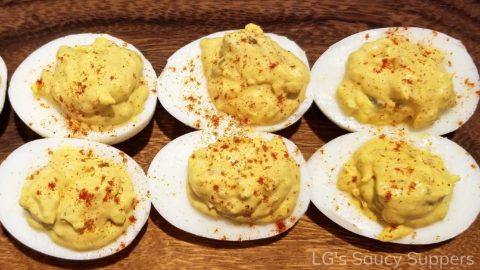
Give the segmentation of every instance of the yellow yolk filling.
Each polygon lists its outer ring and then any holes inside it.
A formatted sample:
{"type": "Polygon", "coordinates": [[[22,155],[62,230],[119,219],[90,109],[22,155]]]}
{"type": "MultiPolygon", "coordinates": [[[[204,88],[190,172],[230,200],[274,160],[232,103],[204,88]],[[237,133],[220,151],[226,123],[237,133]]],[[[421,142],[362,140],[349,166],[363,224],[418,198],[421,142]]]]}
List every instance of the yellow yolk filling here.
{"type": "Polygon", "coordinates": [[[249,138],[225,137],[204,148],[198,149],[190,156],[188,164],[188,181],[187,188],[189,199],[193,206],[203,213],[216,218],[221,217],[240,223],[270,223],[285,219],[291,215],[296,205],[300,186],[300,172],[299,167],[289,154],[285,145],[279,137],[268,141],[258,138],[253,139],[249,138]]]}
{"type": "Polygon", "coordinates": [[[440,114],[457,103],[452,81],[452,74],[448,74],[443,67],[444,54],[440,50],[413,43],[403,37],[393,36],[367,43],[349,56],[343,81],[337,90],[337,96],[340,106],[347,115],[354,116],[359,122],[377,125],[393,125],[404,122],[410,124],[415,128],[422,128],[430,126],[438,119],[440,114]]]}
{"type": "Polygon", "coordinates": [[[114,43],[104,38],[97,38],[92,45],[71,47],[63,46],[58,50],[56,57],[57,61],[54,68],[44,69],[40,78],[32,87],[33,92],[38,96],[53,100],[67,116],[69,126],[73,131],[85,132],[85,130],[106,131],[130,121],[143,110],[144,104],[148,96],[148,88],[143,78],[143,62],[140,56],[134,51],[118,46],[114,43]]]}
{"type": "Polygon", "coordinates": [[[339,189],[348,193],[351,197],[351,201],[370,218],[378,222],[384,226],[384,230],[377,238],[382,241],[389,241],[401,238],[411,233],[416,228],[423,227],[443,219],[446,215],[454,186],[460,177],[448,173],[441,159],[432,153],[416,148],[403,141],[395,141],[377,138],[368,142],[355,152],[353,156],[344,166],[341,172],[337,183],[339,189]]]}
{"type": "Polygon", "coordinates": [[[200,44],[202,52],[202,61],[209,94],[216,107],[221,111],[233,116],[243,124],[252,125],[260,125],[273,124],[288,118],[305,98],[306,87],[310,78],[309,70],[305,64],[293,54],[282,48],[269,37],[265,35],[259,26],[249,23],[244,29],[234,32],[228,33],[222,38],[203,39],[200,44]]]}
{"type": "Polygon", "coordinates": [[[95,157],[92,152],[66,147],[51,153],[51,159],[47,165],[30,175],[23,186],[19,203],[28,213],[27,220],[32,227],[44,231],[57,243],[68,248],[76,250],[93,250],[103,247],[112,242],[125,232],[128,226],[137,219],[132,215],[137,202],[131,179],[124,166],[107,159],[95,157]]]}

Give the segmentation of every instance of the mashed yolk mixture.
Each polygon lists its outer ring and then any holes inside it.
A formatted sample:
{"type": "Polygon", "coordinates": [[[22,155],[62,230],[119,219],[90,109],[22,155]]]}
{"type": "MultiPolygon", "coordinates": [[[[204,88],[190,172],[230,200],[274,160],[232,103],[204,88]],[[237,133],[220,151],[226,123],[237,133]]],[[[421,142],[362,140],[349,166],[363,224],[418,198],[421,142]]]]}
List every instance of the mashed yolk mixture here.
{"type": "Polygon", "coordinates": [[[200,211],[213,217],[222,217],[238,223],[270,223],[282,220],[290,216],[295,208],[300,186],[300,171],[296,162],[291,158],[283,141],[279,138],[275,138],[268,141],[258,138],[253,139],[249,138],[225,137],[207,147],[196,150],[189,158],[188,167],[188,181],[187,188],[189,199],[193,206],[200,211]]]}
{"type": "Polygon", "coordinates": [[[242,123],[248,125],[260,125],[273,124],[288,118],[298,107],[305,97],[306,87],[310,78],[309,70],[303,62],[294,55],[282,48],[269,37],[265,35],[259,26],[250,23],[244,29],[234,32],[228,33],[222,38],[205,39],[201,41],[202,59],[204,73],[207,79],[208,92],[217,109],[233,116],[242,123]]]}
{"type": "Polygon", "coordinates": [[[123,166],[107,159],[95,157],[91,151],[87,152],[80,149],[66,147],[51,153],[51,159],[46,166],[28,176],[21,192],[20,205],[28,212],[27,219],[30,225],[35,228],[46,232],[57,244],[76,250],[91,250],[100,248],[112,242],[125,232],[129,225],[137,219],[132,215],[137,202],[130,176],[123,166]]]}
{"type": "Polygon", "coordinates": [[[338,180],[338,188],[351,195],[352,202],[364,212],[368,217],[381,223],[385,228],[378,238],[384,242],[401,238],[409,234],[416,228],[423,227],[443,219],[446,215],[454,186],[460,177],[452,175],[447,172],[441,159],[431,153],[414,147],[403,141],[394,141],[383,138],[377,138],[368,142],[355,152],[352,158],[344,165],[338,180]]]}
{"type": "Polygon", "coordinates": [[[55,67],[51,69],[45,69],[42,73],[41,78],[31,87],[36,95],[51,99],[57,104],[66,115],[71,129],[75,131],[93,130],[98,131],[105,131],[130,121],[143,110],[143,105],[148,96],[148,89],[143,77],[143,62],[140,56],[135,52],[119,46],[104,38],[97,38],[92,45],[71,47],[65,46],[60,47],[56,57],[57,61],[55,67]]]}
{"type": "Polygon", "coordinates": [[[447,73],[443,66],[444,55],[440,50],[413,43],[404,37],[392,35],[386,38],[382,38],[373,42],[369,42],[349,56],[343,81],[337,91],[337,97],[341,107],[347,115],[353,115],[359,122],[377,125],[393,125],[404,122],[411,124],[415,128],[422,128],[430,126],[436,120],[442,112],[456,105],[456,98],[452,82],[452,75],[447,73]]]}

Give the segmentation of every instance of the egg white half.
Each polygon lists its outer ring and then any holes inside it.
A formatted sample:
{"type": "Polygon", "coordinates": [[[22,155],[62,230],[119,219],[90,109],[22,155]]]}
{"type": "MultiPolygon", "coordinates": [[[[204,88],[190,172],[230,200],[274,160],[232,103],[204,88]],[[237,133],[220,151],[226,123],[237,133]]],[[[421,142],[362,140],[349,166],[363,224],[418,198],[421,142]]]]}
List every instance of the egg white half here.
{"type": "MultiPolygon", "coordinates": [[[[223,31],[214,33],[196,40],[186,45],[178,50],[169,58],[165,67],[158,79],[158,97],[163,107],[173,116],[184,124],[197,129],[208,129],[217,128],[212,123],[211,117],[216,116],[221,116],[217,129],[224,129],[230,126],[232,122],[240,125],[234,118],[225,113],[219,111],[211,100],[208,93],[206,77],[204,76],[201,58],[200,40],[207,38],[215,38],[222,37],[227,33],[232,31],[223,31]],[[195,102],[188,100],[188,96],[195,98],[195,102]],[[189,106],[193,106],[193,110],[188,109],[189,106]]],[[[278,123],[271,125],[257,125],[251,127],[257,131],[267,131],[271,132],[286,128],[300,119],[309,108],[313,102],[313,92],[310,83],[306,89],[306,94],[305,99],[293,114],[286,119],[278,123]]],[[[283,48],[296,56],[309,68],[308,60],[304,51],[294,42],[285,37],[270,33],[266,33],[269,37],[283,48]]]]}
{"type": "Polygon", "coordinates": [[[337,101],[336,92],[343,79],[348,58],[351,53],[357,50],[367,42],[371,42],[386,36],[386,32],[396,29],[396,34],[407,37],[413,42],[419,42],[442,50],[445,55],[444,65],[447,72],[453,74],[453,84],[454,90],[457,95],[457,105],[441,114],[438,120],[429,127],[421,129],[414,129],[404,124],[395,126],[399,129],[404,128],[411,132],[427,132],[431,134],[443,135],[457,129],[471,117],[475,110],[480,96],[475,92],[480,88],[478,71],[471,57],[462,42],[445,34],[422,28],[409,27],[407,28],[387,28],[373,29],[357,33],[341,40],[328,48],[314,64],[311,73],[311,83],[314,90],[314,99],[316,104],[328,118],[342,128],[351,131],[357,131],[382,128],[389,129],[395,129],[387,126],[379,127],[373,125],[360,123],[352,116],[347,116],[343,111],[337,101]]]}
{"type": "MultiPolygon", "coordinates": [[[[201,213],[191,205],[187,195],[187,176],[188,160],[190,156],[196,149],[204,147],[216,141],[216,137],[204,131],[196,131],[184,135],[172,141],[159,151],[150,166],[148,172],[149,183],[152,203],[158,212],[172,225],[180,229],[198,236],[220,240],[236,241],[251,240],[271,237],[283,232],[278,229],[275,223],[271,224],[253,225],[245,224],[239,225],[222,218],[216,219],[201,213]]],[[[282,138],[287,147],[289,153],[300,166],[301,177],[300,182],[300,190],[297,203],[291,216],[283,221],[286,230],[292,227],[303,215],[307,210],[310,200],[310,187],[311,183],[309,171],[307,169],[305,160],[295,144],[287,139],[282,138]]],[[[267,140],[280,136],[272,134],[256,132],[247,134],[248,137],[260,137],[267,140]]]]}
{"type": "Polygon", "coordinates": [[[10,83],[8,93],[12,107],[22,121],[38,134],[43,137],[53,137],[57,138],[68,137],[78,137],[109,144],[115,144],[126,140],[132,137],[141,131],[150,121],[154,113],[156,105],[156,74],[150,62],[145,58],[141,52],[132,45],[112,36],[105,34],[84,33],[71,35],[56,39],[42,46],[27,57],[19,66],[13,74],[10,83]],[[61,45],[70,46],[91,45],[97,37],[103,37],[115,43],[119,46],[123,46],[138,53],[144,62],[143,75],[148,85],[149,93],[148,97],[144,104],[144,110],[130,122],[119,126],[110,131],[100,132],[91,131],[85,136],[79,133],[75,134],[69,129],[65,121],[65,117],[58,105],[49,103],[45,98],[36,98],[31,89],[32,85],[40,78],[43,69],[49,67],[54,67],[56,60],[56,54],[61,45]]]}
{"type": "MultiPolygon", "coordinates": [[[[442,220],[422,228],[414,229],[415,233],[390,242],[405,244],[429,244],[444,241],[454,237],[466,230],[475,220],[480,210],[480,170],[474,159],[461,147],[454,142],[436,135],[416,134],[411,134],[405,137],[391,134],[389,138],[402,139],[415,146],[430,151],[443,159],[446,168],[450,174],[459,175],[460,179],[455,185],[446,217],[442,220]]],[[[353,153],[369,140],[377,136],[367,132],[356,132],[341,136],[329,142],[314,153],[307,163],[312,176],[312,202],[321,212],[333,221],[347,230],[366,237],[376,239],[384,227],[363,214],[360,210],[350,203],[350,198],[347,193],[340,191],[337,187],[338,176],[344,164],[351,158],[353,153]]]]}
{"type": "Polygon", "coordinates": [[[127,246],[133,241],[148,219],[151,205],[148,190],[147,178],[143,170],[132,158],[113,147],[96,142],[79,139],[57,138],[35,140],[23,145],[10,154],[0,166],[0,220],[5,229],[14,237],[23,244],[39,252],[58,258],[74,260],[87,260],[101,258],[115,253],[127,246]],[[50,161],[49,150],[54,151],[65,146],[69,146],[86,150],[92,149],[94,155],[111,160],[124,165],[132,180],[138,203],[134,211],[135,223],[130,225],[125,233],[120,236],[117,240],[102,248],[90,251],[78,251],[64,247],[54,242],[45,232],[32,228],[28,223],[26,218],[28,214],[19,204],[20,194],[27,177],[34,171],[43,167],[50,161]]]}
{"type": "Polygon", "coordinates": [[[4,105],[6,92],[7,82],[8,77],[7,76],[7,68],[4,61],[2,57],[0,57],[0,113],[2,112],[4,105]]]}

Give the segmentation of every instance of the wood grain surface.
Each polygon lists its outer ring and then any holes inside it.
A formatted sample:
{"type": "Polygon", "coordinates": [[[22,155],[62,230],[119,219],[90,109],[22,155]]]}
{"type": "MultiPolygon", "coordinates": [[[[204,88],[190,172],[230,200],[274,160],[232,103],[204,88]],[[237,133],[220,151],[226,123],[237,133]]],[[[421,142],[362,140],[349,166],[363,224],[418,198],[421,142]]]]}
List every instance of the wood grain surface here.
{"type": "MultiPolygon", "coordinates": [[[[372,28],[395,26],[415,26],[434,29],[459,39],[464,43],[476,64],[480,65],[480,3],[474,0],[402,1],[272,1],[239,2],[229,1],[167,1],[163,2],[140,0],[134,1],[94,0],[72,1],[59,0],[27,1],[2,0],[0,6],[0,54],[7,64],[10,76],[25,57],[46,42],[68,34],[87,32],[106,32],[134,44],[152,63],[158,75],[162,70],[168,57],[182,46],[193,40],[216,31],[240,28],[250,21],[261,25],[265,31],[287,36],[298,43],[306,52],[311,64],[332,44],[349,35],[372,28]]],[[[479,219],[464,233],[452,240],[433,245],[415,246],[388,244],[360,237],[343,229],[328,219],[311,205],[308,211],[295,227],[286,233],[270,239],[248,242],[226,242],[203,239],[184,232],[170,225],[152,208],[149,221],[131,246],[112,256],[94,261],[76,262],[52,258],[31,250],[14,239],[6,230],[0,228],[0,269],[57,269],[61,268],[148,269],[205,268],[209,269],[254,268],[295,268],[358,269],[366,267],[376,258],[379,269],[393,269],[393,258],[400,258],[400,268],[440,269],[439,260],[446,257],[450,260],[442,269],[480,269],[480,223],[479,219]],[[459,267],[455,256],[464,258],[459,267]],[[472,256],[473,264],[467,260],[464,256],[472,256]],[[323,255],[324,265],[315,265],[322,262],[323,255]]],[[[146,170],[156,153],[171,140],[192,130],[175,119],[158,104],[154,118],[144,130],[132,139],[116,146],[130,155],[146,170]]],[[[346,132],[331,123],[314,104],[299,123],[278,133],[294,141],[308,159],[321,145],[346,132]]],[[[0,161],[19,146],[38,137],[15,114],[7,101],[0,118],[0,161]]],[[[480,113],[478,108],[475,115],[457,131],[447,135],[469,151],[478,162],[480,158],[480,113]]]]}

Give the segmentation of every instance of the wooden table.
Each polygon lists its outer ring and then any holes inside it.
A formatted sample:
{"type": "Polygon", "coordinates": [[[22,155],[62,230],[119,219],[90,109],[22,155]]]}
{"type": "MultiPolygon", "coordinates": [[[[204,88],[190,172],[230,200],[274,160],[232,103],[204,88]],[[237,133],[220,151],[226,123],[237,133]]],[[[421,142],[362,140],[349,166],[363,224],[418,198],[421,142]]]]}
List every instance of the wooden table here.
{"type": "MultiPolygon", "coordinates": [[[[51,1],[3,0],[0,9],[0,53],[7,64],[10,75],[27,55],[43,44],[55,38],[74,33],[91,32],[106,32],[134,44],[152,63],[159,75],[168,57],[182,46],[195,39],[216,31],[239,28],[250,22],[257,22],[267,31],[287,36],[295,41],[305,50],[312,64],[331,44],[351,34],[371,28],[391,26],[416,26],[434,29],[462,40],[478,66],[480,62],[480,4],[474,0],[460,1],[386,1],[374,4],[361,1],[301,1],[297,3],[278,1],[261,1],[262,3],[205,2],[201,1],[156,3],[144,0],[134,1],[94,0],[74,1],[51,1]]],[[[452,260],[452,256],[470,256],[471,261],[464,257],[462,268],[480,269],[480,223],[479,219],[464,233],[452,240],[438,244],[422,246],[407,246],[387,244],[357,236],[336,225],[311,205],[307,213],[292,230],[275,238],[250,242],[226,242],[203,239],[184,232],[170,225],[152,208],[149,221],[131,246],[117,254],[100,260],[81,262],[66,261],[49,257],[31,250],[14,239],[2,227],[0,237],[0,269],[94,268],[111,269],[204,268],[280,268],[287,267],[312,268],[323,262],[328,269],[361,268],[360,259],[366,265],[374,258],[383,260],[381,268],[393,268],[394,258],[401,260],[401,268],[413,267],[428,269],[428,265],[418,265],[428,259],[433,263],[442,255],[452,260]]],[[[145,170],[158,151],[171,140],[192,130],[173,118],[159,105],[153,120],[139,135],[117,147],[134,157],[145,170]]],[[[296,142],[307,159],[322,145],[345,132],[330,122],[314,104],[300,122],[278,133],[296,142]]],[[[26,142],[39,138],[15,115],[8,102],[0,116],[0,160],[26,142]]],[[[478,109],[473,118],[457,131],[447,136],[465,148],[480,162],[480,113],[478,109]]],[[[451,262],[442,269],[458,268],[451,262]]],[[[439,265],[433,265],[431,269],[439,269],[439,265]]]]}

